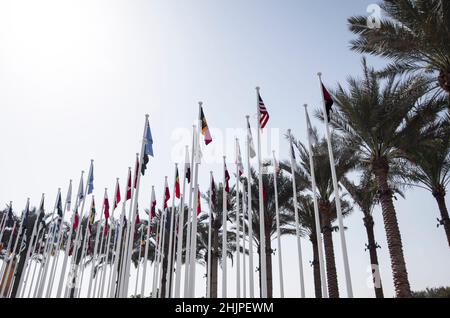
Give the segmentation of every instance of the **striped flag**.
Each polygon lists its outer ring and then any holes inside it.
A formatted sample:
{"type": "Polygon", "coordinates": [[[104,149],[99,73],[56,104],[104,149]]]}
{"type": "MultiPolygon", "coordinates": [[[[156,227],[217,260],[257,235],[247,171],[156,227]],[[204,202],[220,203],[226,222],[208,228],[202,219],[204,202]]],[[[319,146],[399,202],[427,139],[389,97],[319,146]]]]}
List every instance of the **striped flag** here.
{"type": "Polygon", "coordinates": [[[166,180],[165,188],[165,192],[164,205],[164,209],[167,209],[168,206],[167,203],[170,198],[170,191],[166,180]]]}
{"type": "Polygon", "coordinates": [[[260,128],[263,129],[265,128],[268,122],[270,117],[266,107],[259,93],[258,94],[258,109],[260,117],[260,128]]]}
{"type": "Polygon", "coordinates": [[[110,216],[109,209],[110,208],[109,204],[109,200],[107,194],[108,193],[105,193],[104,206],[105,225],[104,230],[104,235],[106,236],[108,232],[108,221],[110,216]]]}
{"type": "Polygon", "coordinates": [[[120,189],[118,179],[116,182],[116,191],[114,201],[113,207],[113,211],[117,208],[118,204],[119,202],[120,204],[121,198],[120,189]]]}
{"type": "Polygon", "coordinates": [[[226,164],[225,165],[225,190],[228,194],[230,191],[229,183],[230,177],[226,164]]]}
{"type": "Polygon", "coordinates": [[[205,138],[205,144],[208,145],[213,141],[211,136],[206,118],[204,114],[203,109],[204,108],[200,107],[200,119],[202,128],[201,132],[202,134],[205,138]]]}
{"type": "Polygon", "coordinates": [[[332,107],[334,103],[334,102],[331,96],[326,88],[323,83],[321,83],[323,94],[324,99],[326,108],[326,112],[328,120],[328,123],[331,119],[330,114],[333,110],[332,107]]]}
{"type": "Polygon", "coordinates": [[[132,190],[131,177],[131,170],[129,170],[128,177],[126,193],[126,200],[127,202],[130,198],[131,199],[132,190]]]}
{"type": "Polygon", "coordinates": [[[177,199],[178,197],[178,200],[181,196],[180,188],[180,184],[178,168],[176,170],[175,188],[175,194],[177,199]]]}

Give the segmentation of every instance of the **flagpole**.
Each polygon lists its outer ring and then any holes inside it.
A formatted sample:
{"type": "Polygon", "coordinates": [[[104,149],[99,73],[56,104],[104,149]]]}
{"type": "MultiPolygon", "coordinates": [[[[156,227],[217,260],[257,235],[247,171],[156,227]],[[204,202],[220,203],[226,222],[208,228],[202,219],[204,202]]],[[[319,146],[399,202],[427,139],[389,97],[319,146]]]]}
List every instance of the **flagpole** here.
{"type": "Polygon", "coordinates": [[[276,222],[277,232],[278,254],[279,270],[280,298],[284,298],[284,290],[283,267],[282,258],[281,235],[280,229],[279,208],[278,196],[277,173],[277,163],[275,155],[275,151],[273,151],[273,162],[272,160],[273,168],[273,181],[275,197],[276,222]]]}
{"type": "MultiPolygon", "coordinates": [[[[6,247],[5,255],[11,255],[12,252],[11,247],[11,246],[13,242],[14,235],[17,225],[18,221],[17,223],[14,219],[13,221],[13,225],[10,236],[8,240],[7,249],[6,247]]],[[[2,265],[1,273],[0,277],[4,277],[5,272],[8,265],[8,259],[6,258],[2,265]]],[[[0,293],[0,298],[2,298],[2,293],[0,293]]]]}
{"type": "Polygon", "coordinates": [[[166,208],[165,207],[166,203],[165,198],[166,187],[167,189],[168,185],[167,181],[169,177],[165,176],[165,181],[164,186],[162,203],[163,207],[160,215],[159,226],[159,233],[157,233],[158,245],[157,252],[158,250],[157,257],[157,261],[155,265],[155,272],[153,288],[154,292],[153,294],[153,298],[159,298],[159,291],[158,286],[160,286],[160,281],[159,277],[160,265],[162,263],[163,251],[164,253],[163,246],[163,238],[164,234],[163,229],[165,226],[165,216],[166,218],[165,212],[166,208]]]}
{"type": "MultiPolygon", "coordinates": [[[[253,255],[253,223],[252,200],[252,194],[251,183],[252,177],[251,172],[250,155],[251,147],[249,135],[247,135],[247,174],[248,172],[247,179],[248,179],[247,190],[248,202],[247,207],[248,211],[247,212],[249,231],[249,288],[250,298],[254,298],[254,278],[253,255]]],[[[246,116],[248,127],[250,127],[249,122],[249,115],[246,116]]]]}
{"type": "Polygon", "coordinates": [[[246,195],[245,183],[243,183],[242,196],[242,203],[243,209],[242,207],[243,214],[242,221],[243,237],[242,242],[243,240],[243,298],[247,298],[247,291],[246,293],[247,287],[247,281],[246,274],[247,276],[246,269],[246,234],[245,221],[247,216],[246,195]]]}
{"type": "MultiPolygon", "coordinates": [[[[325,270],[321,232],[321,227],[316,189],[315,169],[314,162],[313,151],[310,138],[308,138],[310,168],[311,174],[312,190],[313,194],[314,212],[315,216],[316,238],[318,247],[320,275],[321,279],[322,294],[324,298],[328,298],[327,282],[326,281],[325,270]]],[[[307,104],[305,104],[305,114],[307,119],[309,117],[307,109],[307,104]]],[[[308,127],[308,137],[310,134],[309,130],[313,127],[308,127]]]]}
{"type": "Polygon", "coordinates": [[[148,262],[148,250],[150,246],[150,236],[151,232],[150,231],[151,227],[152,215],[152,211],[153,201],[155,200],[154,195],[154,186],[152,186],[151,199],[151,205],[150,210],[148,216],[149,218],[147,228],[146,238],[144,255],[144,259],[143,276],[141,286],[141,297],[143,297],[144,299],[145,293],[146,274],[148,262]]]}
{"type": "Polygon", "coordinates": [[[227,193],[225,189],[226,185],[226,156],[223,156],[224,165],[223,168],[224,183],[223,184],[223,201],[222,224],[222,298],[227,298],[227,258],[227,202],[227,193]]]}
{"type": "Polygon", "coordinates": [[[343,224],[343,220],[339,190],[334,157],[331,140],[331,135],[329,125],[329,120],[327,114],[324,93],[322,87],[322,73],[318,73],[319,80],[321,87],[323,107],[322,106],[323,111],[326,130],[328,149],[333,182],[335,198],[339,231],[341,242],[341,246],[344,264],[344,268],[346,280],[347,293],[349,298],[353,298],[353,292],[350,271],[348,257],[345,234],[345,228],[343,224]]]}
{"type": "Polygon", "coordinates": [[[160,249],[160,255],[158,267],[158,271],[157,280],[159,288],[157,291],[157,298],[162,298],[161,290],[162,288],[163,268],[164,264],[164,259],[166,258],[165,241],[167,222],[167,215],[168,207],[167,207],[164,212],[161,221],[162,221],[160,229],[160,244],[161,242],[160,249]]]}
{"type": "MultiPolygon", "coordinates": [[[[38,264],[35,264],[34,268],[33,269],[32,279],[31,280],[27,298],[31,298],[31,294],[33,290],[33,286],[35,274],[38,264]]],[[[44,229],[43,227],[44,231],[42,231],[42,235],[40,239],[39,240],[38,244],[35,245],[35,248],[37,247],[42,245],[44,236],[45,234],[45,227],[44,229]]],[[[39,252],[35,249],[35,255],[36,254],[39,252]]]]}
{"type": "Polygon", "coordinates": [[[172,195],[172,205],[170,219],[169,245],[168,248],[168,267],[166,273],[166,279],[165,298],[170,298],[170,284],[172,277],[172,272],[173,268],[172,263],[172,249],[174,229],[175,204],[177,176],[178,167],[178,163],[175,163],[175,173],[173,190],[172,195]]]}
{"type": "Polygon", "coordinates": [[[188,203],[187,226],[187,230],[185,254],[185,266],[184,289],[184,298],[189,298],[189,270],[190,250],[189,245],[190,247],[191,230],[193,214],[193,210],[191,210],[192,202],[193,189],[192,184],[192,173],[194,172],[195,166],[196,139],[196,134],[197,126],[193,124],[193,134],[191,154],[191,170],[190,168],[191,178],[190,176],[191,181],[189,185],[189,198],[188,203]]]}
{"type": "Polygon", "coordinates": [[[263,193],[262,165],[261,152],[261,113],[259,107],[259,94],[260,88],[256,87],[257,94],[256,98],[257,98],[258,124],[257,142],[258,154],[258,171],[259,193],[259,207],[260,229],[260,251],[261,269],[260,267],[261,275],[261,298],[267,298],[267,279],[266,258],[265,229],[265,222],[264,218],[265,214],[264,212],[263,193]]]}
{"type": "MultiPolygon", "coordinates": [[[[27,269],[27,271],[19,296],[20,298],[24,298],[25,292],[25,291],[27,284],[32,265],[33,259],[33,255],[34,255],[36,251],[36,247],[42,232],[41,233],[42,228],[41,224],[39,224],[36,238],[34,243],[32,243],[32,246],[30,259],[30,263],[27,269]]],[[[36,267],[36,263],[34,267],[35,269],[36,267]]],[[[31,285],[29,289],[31,290],[31,285]]]]}
{"type": "MultiPolygon", "coordinates": [[[[139,279],[140,266],[142,251],[142,247],[141,243],[143,239],[143,230],[141,226],[140,228],[140,232],[141,232],[139,244],[139,249],[137,267],[137,271],[135,285],[135,296],[137,296],[138,285],[139,279]]],[[[143,297],[143,295],[140,296],[143,297]]]]}
{"type": "Polygon", "coordinates": [[[211,298],[211,247],[212,217],[212,201],[213,173],[214,172],[210,171],[210,181],[209,202],[209,214],[208,235],[207,266],[207,293],[206,298],[211,298]]]}
{"type": "MultiPolygon", "coordinates": [[[[175,287],[175,291],[174,298],[180,298],[180,289],[181,275],[182,253],[183,242],[184,222],[184,206],[186,186],[187,162],[185,162],[185,165],[183,181],[183,188],[182,192],[179,216],[178,231],[177,250],[176,273],[175,287]]],[[[186,157],[188,157],[189,149],[186,145],[186,157]]]]}
{"type": "Polygon", "coordinates": [[[240,230],[239,226],[240,220],[240,201],[239,188],[240,178],[239,173],[240,175],[238,160],[238,140],[236,137],[235,142],[236,164],[236,179],[237,177],[236,184],[236,297],[241,299],[240,291],[241,287],[240,286],[240,230]]]}
{"type": "Polygon", "coordinates": [[[122,204],[122,209],[120,219],[118,232],[118,236],[116,242],[116,247],[114,259],[114,265],[112,277],[111,282],[111,288],[109,291],[109,298],[115,298],[119,289],[120,277],[118,268],[119,266],[119,262],[121,258],[121,248],[123,239],[123,233],[124,225],[126,210],[126,191],[125,193],[125,198],[122,204]]]}

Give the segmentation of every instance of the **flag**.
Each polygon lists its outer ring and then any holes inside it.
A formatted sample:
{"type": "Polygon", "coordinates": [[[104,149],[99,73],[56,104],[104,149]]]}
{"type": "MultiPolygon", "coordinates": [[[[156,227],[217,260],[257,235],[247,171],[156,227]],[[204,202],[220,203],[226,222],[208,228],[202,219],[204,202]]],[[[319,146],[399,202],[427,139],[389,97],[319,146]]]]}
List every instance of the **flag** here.
{"type": "Polygon", "coordinates": [[[204,108],[200,107],[200,119],[202,128],[201,132],[202,134],[205,138],[205,145],[208,145],[213,141],[209,129],[206,118],[204,114],[203,109],[204,108]]]}
{"type": "Polygon", "coordinates": [[[72,181],[70,181],[68,190],[67,192],[65,206],[66,204],[66,209],[70,211],[71,205],[72,189],[72,181]]]}
{"type": "Polygon", "coordinates": [[[332,107],[334,103],[334,102],[331,96],[326,88],[322,82],[322,88],[325,104],[326,108],[326,112],[328,120],[329,122],[331,118],[329,114],[333,111],[332,107]]]}
{"type": "Polygon", "coordinates": [[[136,215],[136,219],[135,224],[138,225],[141,223],[139,215],[139,209],[137,204],[136,215]]]}
{"type": "Polygon", "coordinates": [[[202,210],[201,209],[201,200],[200,193],[200,189],[198,189],[197,206],[197,215],[199,215],[200,214],[202,210]]]}
{"type": "Polygon", "coordinates": [[[228,171],[227,168],[226,163],[225,166],[225,190],[228,194],[230,191],[229,184],[230,176],[228,171]]]}
{"type": "Polygon", "coordinates": [[[154,156],[153,151],[153,141],[150,126],[147,120],[147,125],[145,139],[144,141],[145,145],[143,160],[141,171],[142,175],[145,175],[145,171],[147,168],[147,164],[149,161],[149,156],[154,156]]]}
{"type": "Polygon", "coordinates": [[[118,204],[121,200],[120,188],[119,185],[118,180],[116,183],[116,191],[114,200],[113,211],[117,208],[118,204]]]}
{"type": "Polygon", "coordinates": [[[306,112],[307,130],[309,141],[313,147],[314,146],[318,143],[317,137],[312,127],[309,116],[307,110],[306,112]]]}
{"type": "Polygon", "coordinates": [[[201,146],[199,141],[199,137],[196,130],[194,135],[195,141],[194,146],[195,144],[195,148],[194,161],[196,163],[201,163],[201,162],[203,155],[201,150],[201,146]]]}
{"type": "Polygon", "coordinates": [[[8,220],[13,220],[14,216],[12,209],[12,202],[9,206],[8,211],[8,220]]]}
{"type": "Polygon", "coordinates": [[[94,173],[93,168],[94,170],[93,163],[92,161],[89,173],[88,182],[88,192],[86,193],[91,194],[93,192],[94,188],[94,183],[93,185],[94,179],[94,173]]]}
{"type": "Polygon", "coordinates": [[[27,201],[26,207],[25,209],[23,221],[22,225],[22,229],[20,235],[23,235],[25,230],[26,229],[28,225],[29,213],[29,201],[27,201]]]}
{"type": "Polygon", "coordinates": [[[135,190],[137,186],[137,182],[139,170],[139,160],[140,159],[136,158],[135,174],[134,175],[134,186],[135,190]]]}
{"type": "Polygon", "coordinates": [[[73,229],[74,231],[77,230],[79,224],[79,220],[78,207],[75,212],[74,218],[73,229]]]}
{"type": "Polygon", "coordinates": [[[186,151],[185,158],[185,177],[188,183],[190,184],[191,178],[191,172],[189,156],[188,151],[186,151]]]}
{"type": "Polygon", "coordinates": [[[88,222],[88,227],[90,232],[92,232],[92,227],[94,223],[95,219],[96,210],[95,207],[95,201],[93,196],[92,200],[90,212],[88,222]]]}
{"type": "Polygon", "coordinates": [[[215,183],[214,178],[215,177],[211,176],[211,186],[210,184],[211,190],[210,188],[211,194],[211,205],[213,208],[214,209],[216,207],[217,197],[216,191],[216,187],[215,183]]]}
{"type": "Polygon", "coordinates": [[[151,201],[150,218],[151,216],[150,220],[152,220],[155,216],[156,218],[156,198],[154,190],[154,188],[152,188],[151,201]]]}
{"type": "Polygon", "coordinates": [[[256,154],[253,139],[250,125],[249,120],[247,117],[247,139],[249,147],[249,154],[250,158],[255,158],[256,156],[256,154]]]}
{"type": "Polygon", "coordinates": [[[128,177],[126,193],[126,200],[127,202],[130,198],[131,199],[132,190],[131,177],[131,172],[129,169],[128,177]]]}
{"type": "MultiPolygon", "coordinates": [[[[63,211],[62,202],[61,194],[59,191],[57,201],[57,212],[59,219],[62,219],[63,215],[63,211]]],[[[43,210],[43,206],[44,200],[42,200],[40,210],[41,211],[43,210]]]]}
{"type": "Polygon", "coordinates": [[[83,177],[81,177],[80,180],[78,192],[78,199],[81,200],[84,198],[84,184],[83,177]]]}
{"type": "Polygon", "coordinates": [[[238,176],[240,177],[243,175],[244,171],[244,167],[242,162],[242,158],[240,149],[239,142],[240,141],[236,140],[236,162],[238,169],[238,176]]]}
{"type": "Polygon", "coordinates": [[[104,207],[105,224],[104,231],[104,235],[106,236],[108,232],[108,221],[110,216],[109,209],[110,208],[109,204],[109,200],[107,195],[105,192],[104,207]]]}
{"type": "Polygon", "coordinates": [[[265,128],[267,124],[270,117],[266,107],[259,93],[258,94],[258,108],[260,120],[260,128],[263,129],[265,128]]]}
{"type": "Polygon", "coordinates": [[[167,184],[167,180],[165,186],[165,194],[164,205],[164,209],[167,209],[168,206],[167,203],[170,198],[170,193],[169,188],[167,184]]]}
{"type": "Polygon", "coordinates": [[[180,199],[179,198],[181,197],[180,186],[180,182],[179,178],[178,167],[176,170],[175,187],[175,192],[176,198],[180,199]]]}

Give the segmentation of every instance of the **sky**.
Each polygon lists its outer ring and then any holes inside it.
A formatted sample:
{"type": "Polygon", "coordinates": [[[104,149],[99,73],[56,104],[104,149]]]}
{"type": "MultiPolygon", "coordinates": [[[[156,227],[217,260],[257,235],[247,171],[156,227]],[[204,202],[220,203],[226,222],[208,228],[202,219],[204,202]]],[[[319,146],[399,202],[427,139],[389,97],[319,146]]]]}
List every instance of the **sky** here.
{"type": "MultiPolygon", "coordinates": [[[[344,82],[349,75],[359,76],[361,56],[349,50],[349,41],[354,37],[348,30],[347,17],[364,13],[373,0],[324,1],[284,0],[211,1],[203,0],[77,0],[0,0],[0,135],[0,208],[12,201],[15,208],[22,210],[29,196],[33,205],[38,205],[42,193],[46,194],[46,211],[52,211],[59,186],[65,195],[70,178],[76,190],[81,170],[88,171],[90,159],[94,159],[96,200],[98,207],[105,187],[112,198],[116,177],[120,178],[123,192],[128,167],[134,164],[135,154],[140,151],[145,114],[149,114],[154,143],[155,157],[150,160],[148,172],[142,179],[139,205],[150,207],[151,186],[155,185],[160,206],[165,175],[173,182],[175,162],[184,163],[184,146],[191,143],[191,129],[198,115],[198,102],[202,101],[214,142],[204,150],[204,159],[199,176],[201,190],[206,191],[210,170],[220,181],[222,156],[226,155],[230,171],[234,169],[234,139],[240,136],[244,156],[245,116],[251,115],[251,123],[255,127],[256,103],[255,86],[261,86],[261,94],[270,113],[268,128],[263,137],[263,157],[270,158],[272,148],[280,159],[288,158],[288,147],[284,135],[289,128],[295,137],[306,141],[303,104],[309,104],[310,112],[319,107],[321,100],[317,72],[322,72],[325,84],[331,87],[344,82]]],[[[437,228],[438,207],[430,193],[420,189],[408,189],[406,198],[395,201],[412,290],[450,285],[450,257],[443,228],[437,228]]],[[[369,255],[365,250],[366,238],[361,211],[356,210],[344,220],[354,294],[358,297],[374,297],[374,291],[370,286],[369,255]]],[[[296,238],[283,238],[283,260],[286,297],[300,297],[296,238]]],[[[381,210],[376,208],[374,214],[382,281],[386,297],[393,297],[394,293],[385,233],[382,225],[381,210]]],[[[302,238],[303,262],[307,297],[314,297],[311,244],[302,238]]],[[[336,260],[341,297],[346,297],[345,280],[338,233],[334,235],[336,260]]],[[[204,268],[198,265],[196,297],[204,295],[204,268]]],[[[279,295],[277,255],[274,255],[274,296],[279,295]]],[[[235,295],[234,276],[229,274],[229,296],[235,295]]],[[[383,61],[369,57],[369,63],[381,68],[383,61]]],[[[313,123],[323,135],[324,126],[313,118],[313,123]]]]}

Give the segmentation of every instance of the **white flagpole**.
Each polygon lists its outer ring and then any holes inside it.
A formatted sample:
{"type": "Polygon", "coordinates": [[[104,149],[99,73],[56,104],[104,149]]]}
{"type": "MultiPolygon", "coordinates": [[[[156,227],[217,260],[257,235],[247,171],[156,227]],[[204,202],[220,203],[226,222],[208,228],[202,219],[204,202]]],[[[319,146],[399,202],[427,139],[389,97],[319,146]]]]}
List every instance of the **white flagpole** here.
{"type": "Polygon", "coordinates": [[[165,216],[166,218],[165,211],[165,192],[168,185],[167,181],[168,177],[165,175],[164,191],[163,189],[162,208],[163,206],[160,216],[159,225],[157,233],[157,260],[155,263],[155,270],[153,286],[153,293],[152,298],[158,298],[159,292],[158,286],[160,286],[160,281],[159,277],[160,265],[162,262],[163,252],[163,236],[164,234],[163,229],[165,226],[165,216]]]}
{"type": "MultiPolygon", "coordinates": [[[[31,298],[31,294],[33,290],[33,286],[35,274],[38,264],[35,264],[33,271],[32,278],[31,280],[27,298],[31,298]]],[[[43,228],[42,236],[41,237],[38,244],[37,243],[36,248],[38,248],[42,245],[45,233],[45,228],[43,228]]],[[[35,254],[38,254],[38,250],[35,250],[35,254]]]]}
{"type": "Polygon", "coordinates": [[[260,267],[261,275],[261,298],[267,298],[267,281],[266,258],[265,230],[265,222],[264,218],[265,214],[264,212],[263,191],[262,167],[261,148],[261,115],[259,107],[259,94],[260,88],[256,87],[257,94],[256,98],[257,100],[258,122],[257,136],[258,160],[258,171],[259,193],[259,207],[260,229],[260,251],[261,269],[260,267]]]}
{"type": "MultiPolygon", "coordinates": [[[[321,227],[316,189],[315,169],[314,164],[313,151],[310,139],[310,133],[309,129],[313,127],[306,127],[308,131],[307,131],[309,151],[309,155],[311,176],[312,187],[314,207],[315,220],[316,234],[316,238],[318,247],[320,275],[321,279],[322,294],[324,298],[328,298],[327,282],[326,281],[324,260],[323,251],[323,247],[321,233],[321,227]]],[[[306,118],[308,118],[307,104],[304,104],[306,118]]],[[[308,126],[308,121],[306,125],[308,126]]]]}
{"type": "Polygon", "coordinates": [[[322,107],[326,129],[328,149],[333,182],[335,198],[339,231],[341,242],[341,247],[343,256],[344,268],[346,280],[347,293],[349,298],[353,298],[353,294],[351,278],[348,257],[345,234],[345,228],[343,223],[343,219],[341,205],[340,196],[336,171],[335,167],[335,163],[331,140],[331,136],[328,119],[326,108],[325,98],[324,93],[322,87],[322,81],[321,77],[322,75],[319,71],[318,75],[322,94],[323,107],[322,107]]]}
{"type": "Polygon", "coordinates": [[[277,234],[278,251],[279,273],[280,295],[281,298],[284,298],[284,288],[283,267],[282,258],[281,235],[280,229],[279,210],[278,193],[277,176],[277,163],[275,155],[275,151],[273,151],[273,159],[272,163],[273,167],[273,182],[275,197],[276,220],[277,234]]]}
{"type": "MultiPolygon", "coordinates": [[[[20,294],[19,295],[20,298],[24,298],[26,286],[27,286],[29,276],[33,262],[33,256],[36,252],[36,246],[37,246],[40,239],[42,227],[41,224],[39,224],[37,233],[35,241],[32,246],[31,253],[29,261],[29,265],[27,269],[27,271],[24,282],[23,283],[20,294]]],[[[36,266],[36,262],[34,267],[35,268],[36,266]]],[[[29,288],[31,289],[31,285],[29,288]]]]}
{"type": "Polygon", "coordinates": [[[164,213],[161,213],[159,221],[157,221],[157,226],[155,240],[155,255],[153,263],[153,268],[152,289],[152,298],[157,298],[156,292],[157,290],[157,276],[159,268],[159,264],[160,246],[160,231],[162,219],[162,214],[164,213]]]}
{"type": "Polygon", "coordinates": [[[166,230],[167,222],[167,215],[166,211],[164,211],[163,216],[161,220],[162,221],[160,231],[160,236],[161,234],[160,241],[161,242],[160,249],[160,254],[158,268],[157,283],[159,287],[157,291],[157,298],[161,298],[162,297],[161,293],[163,272],[164,258],[166,258],[165,243],[166,230]]]}
{"type": "Polygon", "coordinates": [[[173,238],[174,230],[174,218],[176,213],[175,208],[176,187],[177,179],[178,163],[175,163],[175,173],[173,190],[172,195],[172,205],[170,219],[169,245],[168,248],[168,259],[167,261],[168,265],[166,273],[166,279],[165,298],[170,298],[170,291],[171,281],[173,276],[172,273],[173,269],[172,262],[172,254],[173,244],[174,236],[173,238]]]}
{"type": "MultiPolygon", "coordinates": [[[[81,289],[83,281],[85,266],[85,265],[83,262],[84,258],[88,248],[89,239],[85,239],[82,248],[82,253],[80,269],[80,274],[81,272],[79,283],[79,287],[77,291],[76,292],[76,298],[80,298],[81,293],[81,289]]],[[[85,235],[87,235],[87,228],[85,231],[85,235]]]]}
{"type": "Polygon", "coordinates": [[[208,220],[209,218],[208,231],[208,235],[207,266],[207,291],[206,298],[211,298],[211,246],[212,218],[212,187],[213,173],[211,170],[210,175],[210,181],[209,202],[209,215],[208,220]]]}
{"type": "MultiPolygon", "coordinates": [[[[41,212],[42,211],[37,211],[36,214],[36,218],[33,227],[32,233],[29,239],[28,247],[25,255],[25,259],[24,264],[19,282],[18,287],[16,294],[17,297],[20,297],[21,291],[25,277],[24,273],[28,266],[28,261],[30,257],[30,251],[32,250],[33,244],[33,240],[35,236],[36,232],[37,226],[39,220],[39,216],[41,212]]],[[[42,205],[44,201],[45,195],[45,194],[43,193],[41,197],[41,202],[39,206],[40,208],[42,205]]],[[[31,266],[31,261],[30,264],[31,266]]]]}
{"type": "Polygon", "coordinates": [[[243,210],[242,208],[243,214],[242,221],[243,237],[242,241],[243,241],[243,289],[243,298],[247,298],[247,277],[246,269],[247,271],[246,262],[246,233],[245,222],[247,218],[247,210],[246,193],[245,184],[243,184],[242,196],[242,200],[243,210]]]}
{"type": "MultiPolygon", "coordinates": [[[[252,180],[250,158],[250,150],[251,148],[249,136],[247,134],[247,177],[248,181],[247,188],[248,201],[247,206],[247,212],[249,232],[249,290],[250,298],[254,298],[254,277],[253,256],[253,223],[252,200],[252,191],[251,186],[252,180]]],[[[246,116],[248,127],[249,125],[249,115],[246,116]]]]}
{"type": "Polygon", "coordinates": [[[148,216],[148,224],[147,229],[145,246],[144,257],[143,276],[141,286],[141,297],[145,296],[146,273],[148,262],[148,251],[150,246],[151,222],[152,221],[151,210],[153,205],[153,201],[155,200],[154,194],[155,194],[154,190],[154,186],[152,186],[151,205],[150,210],[148,216]]]}
{"type": "MultiPolygon", "coordinates": [[[[296,169],[292,151],[291,151],[290,159],[292,174],[293,199],[294,201],[294,212],[296,231],[296,235],[298,251],[299,266],[300,286],[301,298],[305,298],[304,274],[303,270],[302,251],[301,246],[300,231],[300,227],[298,215],[298,200],[297,196],[296,177],[296,169]]],[[[288,133],[290,145],[290,149],[293,150],[293,144],[291,131],[292,130],[288,129],[288,133]]]]}
{"type": "Polygon", "coordinates": [[[190,245],[191,232],[193,213],[191,209],[192,203],[193,190],[192,183],[193,185],[192,177],[195,167],[196,138],[197,130],[197,126],[193,124],[193,134],[191,156],[191,167],[190,171],[191,175],[190,177],[191,181],[189,185],[189,198],[188,203],[187,226],[186,246],[185,251],[185,266],[184,289],[184,298],[189,298],[189,271],[190,249],[189,247],[190,245]]]}
{"type": "Polygon", "coordinates": [[[223,200],[222,205],[223,203],[222,222],[222,298],[227,298],[227,193],[225,189],[226,185],[226,156],[223,156],[224,165],[223,168],[223,175],[224,179],[223,188],[223,200]]]}
{"type": "MultiPolygon", "coordinates": [[[[75,205],[72,216],[70,225],[70,228],[66,245],[62,268],[60,276],[56,298],[60,298],[62,290],[65,277],[66,268],[69,254],[71,245],[73,229],[73,224],[75,219],[75,215],[78,208],[79,198],[79,193],[77,192],[76,196],[75,205]]],[[[84,171],[82,171],[80,181],[79,188],[82,183],[83,175],[84,175],[84,171]]]]}
{"type": "MultiPolygon", "coordinates": [[[[135,283],[135,291],[134,295],[137,296],[138,284],[139,281],[140,267],[142,251],[142,248],[141,243],[143,239],[143,230],[141,226],[140,230],[141,232],[139,246],[138,260],[137,265],[137,271],[135,283]]],[[[143,296],[142,294],[141,297],[143,296]]]]}
{"type": "MultiPolygon", "coordinates": [[[[187,171],[186,166],[189,163],[185,162],[185,165],[183,179],[183,187],[180,206],[178,229],[177,253],[176,268],[175,292],[175,298],[180,298],[180,293],[181,285],[180,287],[181,277],[182,251],[183,244],[184,220],[184,206],[186,186],[186,175],[187,171]]],[[[189,147],[186,145],[186,157],[188,158],[189,151],[189,147]]]]}
{"type": "MultiPolygon", "coordinates": [[[[10,236],[8,242],[7,247],[5,253],[7,255],[12,253],[11,246],[13,242],[13,234],[15,231],[18,222],[14,221],[10,236]]],[[[0,275],[0,277],[6,277],[8,276],[4,276],[7,266],[9,266],[8,261],[9,260],[8,257],[3,261],[1,272],[0,275]]],[[[0,293],[0,298],[2,298],[2,293],[0,293]]]]}
{"type": "MultiPolygon", "coordinates": [[[[94,278],[94,274],[95,268],[97,261],[98,255],[98,251],[97,253],[98,248],[99,238],[101,230],[101,223],[103,219],[104,207],[104,202],[107,195],[107,188],[105,188],[105,190],[102,204],[102,208],[100,212],[100,218],[98,222],[97,223],[96,230],[96,234],[94,244],[94,248],[93,255],[91,263],[91,269],[88,288],[87,297],[87,298],[91,298],[91,293],[92,285],[94,278]]],[[[95,294],[95,288],[94,286],[94,291],[92,295],[94,296],[95,294]]],[[[95,275],[97,278],[98,274],[98,270],[97,269],[97,274],[95,275]]],[[[94,197],[91,199],[94,200],[94,197]]]]}
{"type": "Polygon", "coordinates": [[[239,298],[241,297],[240,292],[241,287],[240,280],[240,231],[239,227],[240,223],[240,205],[239,190],[240,178],[239,174],[238,151],[238,140],[236,137],[235,142],[236,165],[236,179],[237,177],[236,184],[236,225],[236,297],[239,298]]]}
{"type": "Polygon", "coordinates": [[[116,242],[116,247],[114,259],[114,264],[113,273],[111,281],[111,288],[109,291],[109,298],[116,298],[116,293],[119,289],[119,278],[120,280],[118,269],[121,253],[121,248],[123,235],[124,223],[126,211],[126,191],[124,200],[122,204],[122,210],[120,218],[119,227],[118,232],[119,230],[118,236],[116,242]]]}

